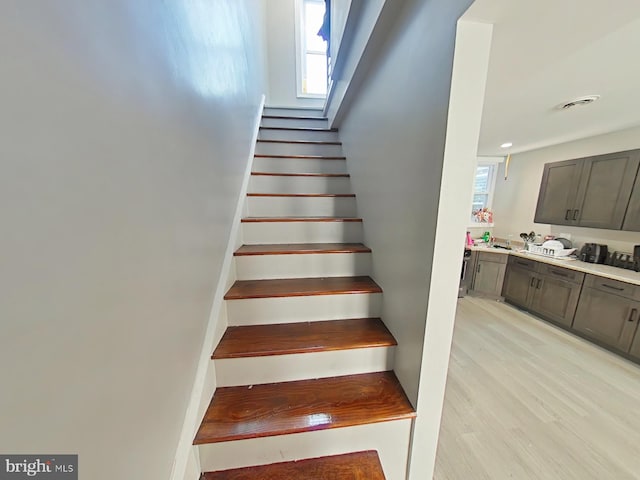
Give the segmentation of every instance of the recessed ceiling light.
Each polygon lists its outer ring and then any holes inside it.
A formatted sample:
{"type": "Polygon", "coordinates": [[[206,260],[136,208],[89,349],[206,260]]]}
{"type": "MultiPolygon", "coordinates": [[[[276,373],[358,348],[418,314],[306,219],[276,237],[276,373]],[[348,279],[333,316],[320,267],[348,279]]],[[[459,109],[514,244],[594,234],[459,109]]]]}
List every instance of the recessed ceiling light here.
{"type": "Polygon", "coordinates": [[[596,101],[600,98],[600,95],[590,95],[586,96],[580,97],[568,102],[557,105],[556,108],[562,110],[566,110],[572,108],[576,106],[581,106],[588,105],[596,101]]]}
{"type": "Polygon", "coordinates": [[[507,142],[502,144],[499,146],[502,148],[508,148],[513,146],[513,143],[511,142],[507,142]]]}

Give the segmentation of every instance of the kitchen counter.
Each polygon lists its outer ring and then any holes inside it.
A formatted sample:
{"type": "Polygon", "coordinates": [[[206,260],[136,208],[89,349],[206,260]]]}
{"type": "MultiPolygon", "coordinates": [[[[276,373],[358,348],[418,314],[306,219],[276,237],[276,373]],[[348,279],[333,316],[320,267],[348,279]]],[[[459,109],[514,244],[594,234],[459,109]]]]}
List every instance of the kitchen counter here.
{"type": "Polygon", "coordinates": [[[559,259],[533,254],[523,250],[508,250],[499,248],[472,246],[472,251],[511,255],[523,258],[528,258],[537,261],[590,274],[595,275],[636,285],[640,285],[640,272],[637,272],[607,265],[587,263],[576,259],[559,259]]]}

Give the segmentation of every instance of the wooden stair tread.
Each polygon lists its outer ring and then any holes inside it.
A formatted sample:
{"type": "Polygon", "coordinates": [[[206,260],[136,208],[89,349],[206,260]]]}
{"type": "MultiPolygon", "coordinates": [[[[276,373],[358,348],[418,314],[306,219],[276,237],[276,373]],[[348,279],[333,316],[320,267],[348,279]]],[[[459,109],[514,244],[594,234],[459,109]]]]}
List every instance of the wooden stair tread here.
{"type": "Polygon", "coordinates": [[[262,118],[271,119],[280,119],[303,120],[327,120],[327,117],[305,116],[297,116],[275,115],[262,115],[262,118]]]}
{"type": "Polygon", "coordinates": [[[346,160],[346,156],[331,156],[317,155],[295,154],[285,155],[263,154],[255,154],[254,157],[257,158],[274,158],[297,159],[304,159],[327,160],[346,160]]]}
{"type": "Polygon", "coordinates": [[[348,217],[246,217],[241,219],[242,223],[277,222],[362,222],[362,218],[348,217]]]}
{"type": "Polygon", "coordinates": [[[305,193],[247,193],[247,197],[285,197],[308,198],[351,198],[355,197],[355,194],[351,193],[338,194],[334,193],[311,193],[313,194],[305,193]]]}
{"type": "Polygon", "coordinates": [[[336,132],[339,130],[336,128],[329,128],[307,127],[270,127],[260,126],[261,130],[287,131],[294,131],[317,132],[336,132]]]}
{"type": "Polygon", "coordinates": [[[395,346],[397,343],[380,318],[362,318],[354,319],[277,324],[228,327],[212,356],[213,359],[222,359],[280,355],[366,348],[395,346]]]}
{"type": "Polygon", "coordinates": [[[303,254],[340,253],[370,253],[371,249],[360,243],[303,243],[299,244],[273,244],[243,245],[233,254],[236,256],[266,255],[303,254]]]}
{"type": "Polygon", "coordinates": [[[365,451],[325,457],[278,463],[268,465],[248,467],[216,472],[208,472],[203,474],[200,480],[347,480],[386,480],[376,451],[365,451]]]}
{"type": "Polygon", "coordinates": [[[252,172],[251,175],[254,176],[271,176],[294,177],[315,177],[344,178],[348,178],[351,176],[349,174],[335,173],[288,173],[266,172],[252,172]]]}
{"type": "Polygon", "coordinates": [[[356,276],[354,277],[324,277],[257,280],[246,280],[236,281],[225,295],[224,300],[230,300],[302,296],[371,293],[381,293],[382,289],[368,276],[356,276]]]}
{"type": "Polygon", "coordinates": [[[309,140],[286,140],[264,139],[257,139],[257,143],[265,143],[288,144],[299,144],[322,145],[342,145],[342,143],[338,141],[309,140]]]}
{"type": "Polygon", "coordinates": [[[392,371],[249,386],[217,388],[194,440],[194,444],[203,444],[321,430],[411,418],[415,417],[415,413],[396,377],[392,371]]]}

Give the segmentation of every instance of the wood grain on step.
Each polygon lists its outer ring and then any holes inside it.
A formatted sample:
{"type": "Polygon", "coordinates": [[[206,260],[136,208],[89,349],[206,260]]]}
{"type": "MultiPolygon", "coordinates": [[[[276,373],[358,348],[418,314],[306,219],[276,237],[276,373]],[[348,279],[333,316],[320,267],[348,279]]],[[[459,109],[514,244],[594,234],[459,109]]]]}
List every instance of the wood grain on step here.
{"type": "Polygon", "coordinates": [[[357,276],[353,277],[326,277],[256,280],[248,280],[236,281],[225,295],[224,300],[237,300],[244,299],[326,295],[373,293],[381,293],[382,289],[368,276],[357,276]]]}
{"type": "Polygon", "coordinates": [[[342,145],[342,143],[338,141],[313,140],[284,140],[262,139],[258,139],[257,142],[262,143],[290,144],[298,144],[321,145],[342,145]]]}
{"type": "Polygon", "coordinates": [[[380,318],[363,318],[329,321],[228,327],[212,356],[213,359],[221,359],[279,355],[353,349],[396,346],[397,343],[380,318]]]}
{"type": "Polygon", "coordinates": [[[241,219],[242,223],[276,222],[358,222],[362,222],[362,218],[348,217],[246,217],[241,219]]]}
{"type": "Polygon", "coordinates": [[[247,197],[287,197],[310,198],[316,198],[314,197],[323,198],[354,198],[356,194],[350,193],[343,194],[327,193],[315,193],[311,194],[293,193],[247,193],[247,197]]]}
{"type": "Polygon", "coordinates": [[[346,156],[335,156],[313,155],[306,155],[302,154],[290,155],[281,155],[259,154],[255,154],[254,157],[257,158],[274,158],[297,159],[302,159],[325,160],[346,160],[346,156]]]}
{"type": "Polygon", "coordinates": [[[337,428],[411,418],[415,417],[415,413],[393,371],[373,373],[250,386],[217,388],[194,440],[194,444],[203,444],[337,428]]]}
{"type": "Polygon", "coordinates": [[[251,175],[256,176],[271,176],[294,177],[317,177],[340,178],[348,178],[351,176],[348,174],[332,173],[292,173],[258,172],[252,172],[251,175]]]}
{"type": "Polygon", "coordinates": [[[269,255],[302,254],[344,253],[370,253],[371,249],[360,243],[302,243],[300,244],[271,244],[243,245],[233,254],[236,256],[269,255]]]}
{"type": "Polygon", "coordinates": [[[373,451],[366,451],[318,458],[278,463],[269,465],[249,467],[217,472],[209,472],[202,475],[201,480],[385,480],[385,478],[377,452],[373,451]]]}
{"type": "Polygon", "coordinates": [[[261,126],[260,129],[262,130],[285,131],[294,131],[317,132],[336,132],[339,130],[336,128],[325,128],[303,127],[267,127],[261,126]]]}

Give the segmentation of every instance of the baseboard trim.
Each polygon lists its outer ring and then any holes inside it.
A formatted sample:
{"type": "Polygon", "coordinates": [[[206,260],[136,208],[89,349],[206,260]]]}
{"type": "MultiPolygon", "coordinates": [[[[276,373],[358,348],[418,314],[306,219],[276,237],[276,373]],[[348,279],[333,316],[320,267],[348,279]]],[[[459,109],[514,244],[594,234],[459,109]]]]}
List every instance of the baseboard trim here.
{"type": "Polygon", "coordinates": [[[265,98],[263,94],[257,111],[254,126],[253,136],[246,169],[238,198],[231,230],[228,240],[223,263],[214,294],[211,311],[191,392],[191,397],[185,415],[183,425],[177,447],[170,480],[198,480],[201,471],[198,450],[192,443],[204,413],[203,405],[207,406],[215,389],[215,380],[211,381],[210,375],[214,373],[211,357],[213,351],[221,336],[220,331],[224,331],[219,324],[221,320],[220,311],[224,312],[223,305],[223,298],[229,284],[235,280],[235,269],[233,269],[233,254],[239,244],[240,221],[244,214],[245,203],[254,157],[256,143],[265,102],[265,98]]]}

